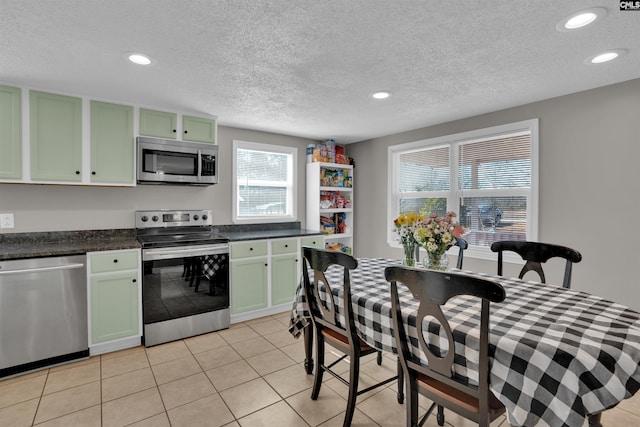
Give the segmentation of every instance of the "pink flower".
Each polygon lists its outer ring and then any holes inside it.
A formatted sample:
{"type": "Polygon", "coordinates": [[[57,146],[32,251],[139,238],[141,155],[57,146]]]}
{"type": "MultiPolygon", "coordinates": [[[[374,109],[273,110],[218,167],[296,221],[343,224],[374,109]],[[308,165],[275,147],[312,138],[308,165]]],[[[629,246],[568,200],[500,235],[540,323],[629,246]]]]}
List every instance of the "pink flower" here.
{"type": "Polygon", "coordinates": [[[464,228],[458,224],[456,224],[453,226],[453,230],[451,232],[452,235],[457,238],[461,238],[464,233],[464,228]]]}

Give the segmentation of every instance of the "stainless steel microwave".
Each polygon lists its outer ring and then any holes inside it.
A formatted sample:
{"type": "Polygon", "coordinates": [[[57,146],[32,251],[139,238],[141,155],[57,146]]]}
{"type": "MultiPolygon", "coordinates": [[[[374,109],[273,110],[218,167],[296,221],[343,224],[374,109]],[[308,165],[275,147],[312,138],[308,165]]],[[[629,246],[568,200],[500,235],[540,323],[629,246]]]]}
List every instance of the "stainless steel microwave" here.
{"type": "Polygon", "coordinates": [[[137,183],[144,184],[210,185],[218,183],[218,146],[214,144],[172,140],[144,137],[137,137],[137,183]]]}

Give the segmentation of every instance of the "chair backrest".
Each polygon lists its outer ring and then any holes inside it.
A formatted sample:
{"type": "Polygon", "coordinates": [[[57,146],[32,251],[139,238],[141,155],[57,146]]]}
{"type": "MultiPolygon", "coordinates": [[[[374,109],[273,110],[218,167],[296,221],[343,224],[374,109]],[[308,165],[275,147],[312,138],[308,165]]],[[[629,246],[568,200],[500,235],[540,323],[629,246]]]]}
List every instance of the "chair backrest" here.
{"type": "Polygon", "coordinates": [[[308,247],[303,247],[303,280],[305,295],[312,321],[315,327],[325,327],[347,336],[351,345],[355,344],[356,335],[352,311],[350,285],[350,270],[357,268],[357,260],[350,255],[340,252],[308,247]],[[338,287],[343,289],[343,315],[346,325],[342,326],[339,321],[339,317],[334,298],[328,296],[334,294],[338,287]],[[340,266],[343,270],[342,283],[330,283],[325,274],[328,268],[334,265],[340,266]],[[313,280],[309,276],[309,266],[313,271],[313,280]]]}
{"type": "Polygon", "coordinates": [[[385,268],[385,278],[390,281],[392,306],[393,328],[400,361],[406,374],[420,373],[479,399],[481,406],[488,408],[489,390],[489,342],[488,338],[490,301],[496,303],[505,300],[505,291],[501,285],[492,281],[459,273],[415,269],[398,266],[385,268]],[[477,387],[462,382],[454,377],[453,368],[455,349],[453,334],[448,320],[441,308],[450,298],[461,295],[470,295],[481,299],[479,334],[479,382],[477,387]],[[404,284],[410,291],[419,304],[415,322],[419,346],[428,361],[428,366],[421,365],[419,357],[412,354],[405,329],[406,319],[402,315],[397,282],[404,284]],[[448,350],[443,354],[425,340],[423,323],[426,317],[433,317],[439,322],[446,335],[448,342],[448,350]]]}
{"type": "Polygon", "coordinates": [[[498,269],[497,274],[502,276],[503,268],[503,251],[509,251],[516,252],[526,262],[518,276],[521,280],[528,271],[533,271],[537,273],[542,283],[546,283],[546,279],[542,264],[555,257],[566,259],[565,270],[562,285],[565,288],[570,288],[573,263],[579,263],[582,259],[582,255],[577,251],[568,247],[552,244],[527,241],[496,241],[491,246],[491,250],[498,253],[498,269]]]}
{"type": "Polygon", "coordinates": [[[468,244],[466,240],[461,238],[456,238],[455,244],[453,245],[458,247],[459,249],[456,266],[457,269],[462,269],[463,261],[463,252],[468,248],[468,244]]]}

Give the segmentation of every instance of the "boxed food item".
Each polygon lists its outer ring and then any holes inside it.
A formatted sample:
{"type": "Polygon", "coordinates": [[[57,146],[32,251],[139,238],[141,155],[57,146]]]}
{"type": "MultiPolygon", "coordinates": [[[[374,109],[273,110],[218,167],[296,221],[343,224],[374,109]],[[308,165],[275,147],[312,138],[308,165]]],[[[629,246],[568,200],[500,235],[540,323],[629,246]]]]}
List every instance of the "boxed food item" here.
{"type": "Polygon", "coordinates": [[[335,195],[333,192],[327,191],[321,191],[320,196],[320,208],[323,209],[327,209],[334,208],[335,206],[335,195]]]}
{"type": "Polygon", "coordinates": [[[335,224],[333,219],[325,216],[320,216],[320,232],[326,234],[334,234],[335,230],[335,224]]]}
{"type": "Polygon", "coordinates": [[[338,242],[329,242],[325,243],[325,250],[339,251],[351,255],[352,251],[351,247],[350,247],[338,242]]]}
{"type": "Polygon", "coordinates": [[[338,234],[342,234],[346,232],[346,228],[347,226],[345,221],[346,219],[346,214],[344,213],[336,213],[335,212],[333,221],[335,226],[335,233],[338,234]]]}
{"type": "Polygon", "coordinates": [[[320,143],[314,144],[310,144],[307,148],[307,162],[321,162],[343,164],[350,164],[351,161],[346,154],[344,145],[337,145],[335,139],[329,139],[320,143]]]}
{"type": "Polygon", "coordinates": [[[324,141],[324,142],[327,152],[328,162],[335,163],[336,159],[336,141],[332,139],[331,139],[324,141]]]}
{"type": "Polygon", "coordinates": [[[335,163],[342,164],[349,164],[349,159],[345,152],[345,147],[340,145],[336,145],[336,148],[335,163]]]}

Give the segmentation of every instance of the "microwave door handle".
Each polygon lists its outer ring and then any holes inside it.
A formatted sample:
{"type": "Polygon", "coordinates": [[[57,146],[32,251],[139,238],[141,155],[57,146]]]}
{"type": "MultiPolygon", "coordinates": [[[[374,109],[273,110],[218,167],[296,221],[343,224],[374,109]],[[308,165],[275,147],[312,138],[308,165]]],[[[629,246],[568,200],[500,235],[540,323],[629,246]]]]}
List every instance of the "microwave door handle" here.
{"type": "Polygon", "coordinates": [[[198,163],[197,174],[196,178],[199,182],[202,176],[202,153],[200,149],[198,149],[198,163]]]}

